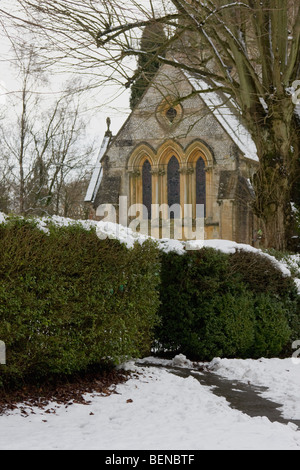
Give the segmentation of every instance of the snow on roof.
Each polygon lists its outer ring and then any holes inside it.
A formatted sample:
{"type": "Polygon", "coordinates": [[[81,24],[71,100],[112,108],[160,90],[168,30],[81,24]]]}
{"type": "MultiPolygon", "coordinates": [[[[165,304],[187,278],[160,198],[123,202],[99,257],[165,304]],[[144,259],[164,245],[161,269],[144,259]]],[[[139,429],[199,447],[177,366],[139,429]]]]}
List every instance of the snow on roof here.
{"type": "MultiPolygon", "coordinates": [[[[258,162],[258,158],[256,146],[249,132],[242,123],[238,115],[233,112],[236,107],[231,98],[226,95],[228,105],[227,106],[216,91],[208,91],[204,93],[201,93],[201,97],[210,110],[238,147],[241,150],[245,157],[258,162]]],[[[210,90],[211,86],[202,78],[196,77],[185,71],[184,72],[192,86],[198,91],[210,90]]]]}
{"type": "Polygon", "coordinates": [[[96,196],[100,186],[103,174],[103,169],[101,164],[101,160],[107,149],[110,141],[111,135],[105,135],[99,152],[94,170],[89,184],[85,198],[84,202],[94,202],[96,196]]]}

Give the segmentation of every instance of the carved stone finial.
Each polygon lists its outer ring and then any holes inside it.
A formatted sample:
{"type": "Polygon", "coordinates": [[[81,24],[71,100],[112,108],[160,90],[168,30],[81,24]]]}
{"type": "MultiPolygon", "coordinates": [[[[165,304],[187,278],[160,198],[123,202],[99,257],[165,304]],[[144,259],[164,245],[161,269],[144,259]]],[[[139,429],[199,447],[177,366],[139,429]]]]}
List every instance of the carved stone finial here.
{"type": "Polygon", "coordinates": [[[110,129],[111,121],[110,117],[107,117],[106,121],[107,125],[107,129],[105,135],[107,136],[111,136],[112,134],[110,129]]]}

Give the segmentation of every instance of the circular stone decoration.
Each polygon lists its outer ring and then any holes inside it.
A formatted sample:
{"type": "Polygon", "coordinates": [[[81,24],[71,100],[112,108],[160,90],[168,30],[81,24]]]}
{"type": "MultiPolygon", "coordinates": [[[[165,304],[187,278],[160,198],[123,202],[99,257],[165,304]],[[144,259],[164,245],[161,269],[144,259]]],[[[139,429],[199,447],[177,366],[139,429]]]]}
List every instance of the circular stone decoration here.
{"type": "Polygon", "coordinates": [[[156,117],[159,123],[164,127],[168,128],[173,127],[178,124],[182,117],[183,111],[182,105],[178,103],[176,104],[175,98],[167,97],[169,98],[164,99],[161,103],[157,108],[156,113],[156,117]]]}

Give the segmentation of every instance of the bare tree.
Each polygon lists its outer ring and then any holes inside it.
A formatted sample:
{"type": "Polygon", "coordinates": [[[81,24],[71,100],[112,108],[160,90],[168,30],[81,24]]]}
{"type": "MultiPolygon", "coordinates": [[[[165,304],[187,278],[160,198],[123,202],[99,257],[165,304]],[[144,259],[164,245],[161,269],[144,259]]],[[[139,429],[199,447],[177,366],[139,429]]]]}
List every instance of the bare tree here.
{"type": "Polygon", "coordinates": [[[18,202],[18,211],[24,214],[25,206],[25,189],[27,174],[31,171],[26,169],[30,164],[27,160],[27,156],[30,151],[32,139],[31,135],[33,127],[32,113],[38,103],[38,98],[32,91],[32,87],[35,87],[41,78],[40,74],[35,69],[34,51],[30,50],[27,56],[24,55],[24,51],[15,49],[16,68],[17,66],[21,78],[20,83],[20,89],[17,94],[10,95],[7,101],[6,110],[7,108],[7,115],[2,125],[1,132],[1,140],[2,154],[6,156],[6,160],[11,162],[12,174],[13,172],[15,187],[19,187],[17,196],[18,202]]]}
{"type": "Polygon", "coordinates": [[[77,176],[82,180],[82,172],[88,172],[90,160],[93,154],[93,143],[87,143],[84,139],[86,126],[81,114],[84,108],[77,90],[80,85],[77,83],[66,86],[58,96],[54,95],[50,101],[45,99],[45,85],[49,91],[46,76],[36,64],[34,47],[29,50],[25,48],[20,50],[15,49],[17,67],[20,79],[20,90],[11,93],[7,101],[7,112],[0,130],[0,149],[2,157],[3,175],[10,169],[10,185],[15,197],[14,211],[21,214],[34,214],[38,215],[58,213],[61,209],[59,202],[63,192],[63,187],[70,181],[75,181],[77,176]]]}
{"type": "Polygon", "coordinates": [[[69,181],[64,183],[60,191],[59,208],[57,208],[57,213],[63,215],[61,216],[68,217],[74,219],[88,219],[90,215],[90,207],[85,204],[84,201],[85,196],[90,179],[90,176],[83,172],[81,175],[77,175],[76,179],[69,181]]]}
{"type": "Polygon", "coordinates": [[[6,213],[10,211],[12,206],[13,194],[11,183],[11,166],[8,158],[6,154],[1,154],[0,159],[0,211],[6,213]]]}
{"type": "Polygon", "coordinates": [[[168,35],[167,44],[169,53],[165,55],[155,54],[153,59],[182,69],[189,73],[204,77],[211,81],[211,85],[223,90],[234,99],[257,147],[260,165],[253,183],[256,195],[254,210],[264,227],[266,245],[281,249],[286,247],[291,197],[295,187],[299,182],[299,120],[291,94],[300,72],[300,6],[298,0],[209,0],[202,2],[195,0],[147,0],[140,2],[133,0],[75,0],[68,2],[61,0],[51,0],[44,2],[37,0],[18,0],[26,15],[27,25],[39,24],[35,31],[43,33],[50,51],[53,45],[58,53],[50,54],[52,59],[73,63],[92,76],[101,76],[102,83],[113,79],[125,85],[131,82],[135,76],[130,58],[146,53],[137,47],[143,28],[153,22],[163,24],[168,35]]]}

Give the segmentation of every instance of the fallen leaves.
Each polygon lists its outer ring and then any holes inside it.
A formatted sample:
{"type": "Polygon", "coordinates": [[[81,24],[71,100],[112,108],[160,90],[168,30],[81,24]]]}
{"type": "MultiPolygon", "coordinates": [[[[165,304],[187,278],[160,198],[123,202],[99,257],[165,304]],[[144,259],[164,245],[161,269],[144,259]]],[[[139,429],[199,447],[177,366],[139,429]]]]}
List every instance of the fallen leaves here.
{"type": "Polygon", "coordinates": [[[56,402],[57,405],[68,407],[76,403],[88,405],[92,402],[83,395],[90,394],[95,394],[103,396],[108,396],[116,392],[115,389],[118,384],[126,382],[130,376],[130,372],[114,369],[110,371],[90,373],[66,379],[59,378],[55,383],[44,384],[43,386],[29,385],[27,384],[19,390],[0,390],[0,415],[17,409],[21,412],[21,416],[27,417],[30,413],[35,413],[33,408],[38,408],[49,414],[56,414],[55,408],[47,408],[51,402],[56,402]]]}

